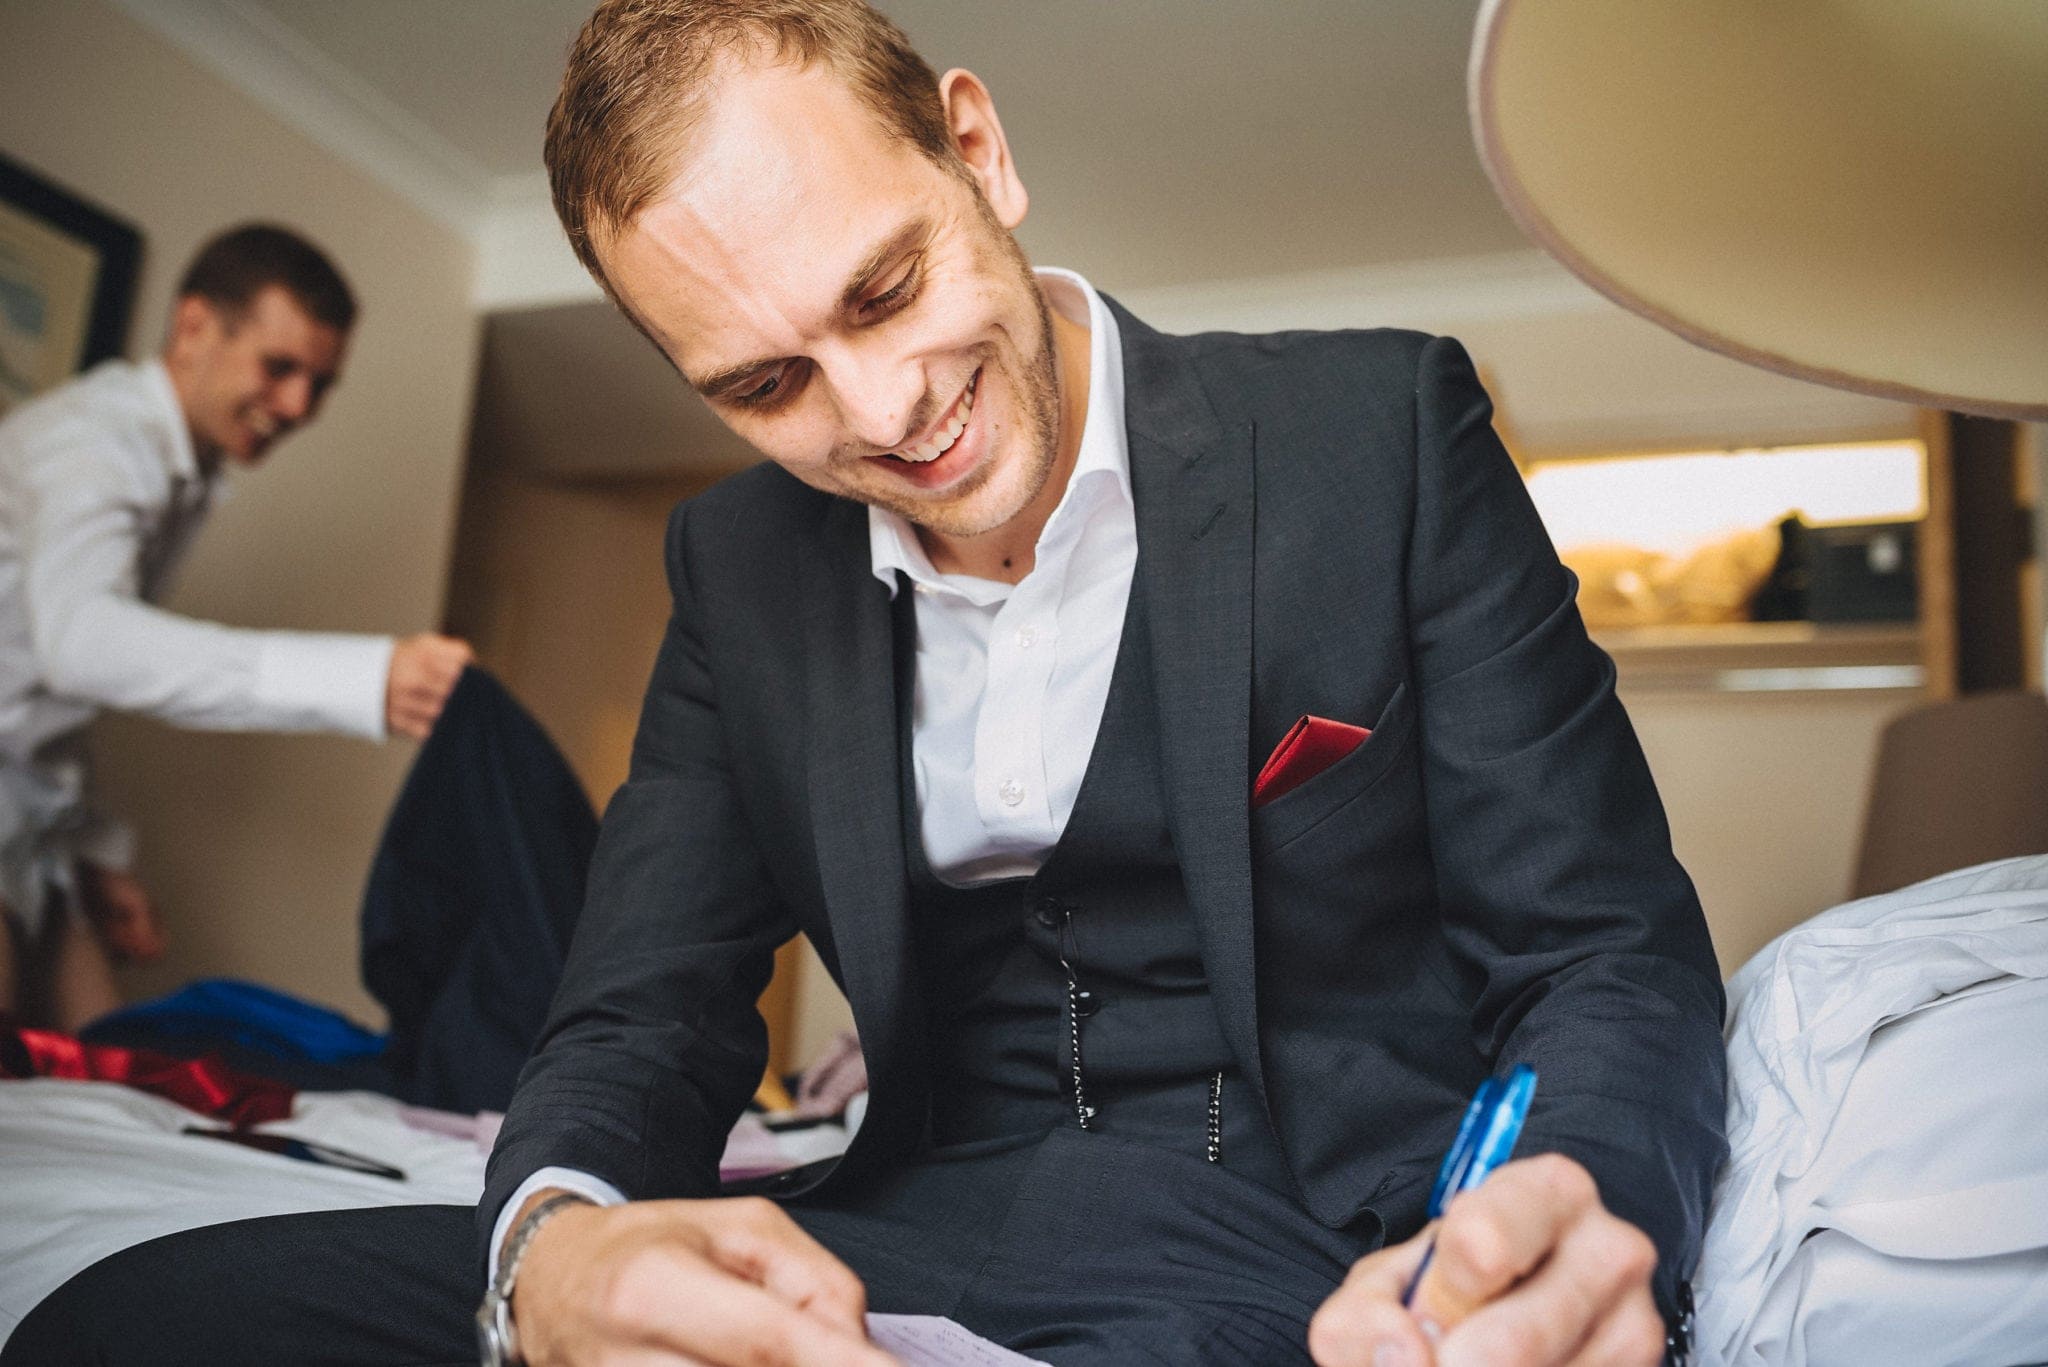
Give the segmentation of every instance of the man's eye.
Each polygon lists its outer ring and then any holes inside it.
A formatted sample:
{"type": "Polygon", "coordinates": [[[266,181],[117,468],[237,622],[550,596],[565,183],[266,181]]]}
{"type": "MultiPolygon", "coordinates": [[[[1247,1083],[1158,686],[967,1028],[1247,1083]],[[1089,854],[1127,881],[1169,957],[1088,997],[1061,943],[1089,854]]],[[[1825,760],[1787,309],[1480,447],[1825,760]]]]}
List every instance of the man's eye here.
{"type": "Polygon", "coordinates": [[[793,376],[789,367],[785,366],[769,373],[749,388],[736,392],[732,398],[735,403],[748,407],[768,407],[793,393],[793,376]]]}
{"type": "Polygon", "coordinates": [[[871,316],[891,312],[910,302],[914,298],[919,278],[918,270],[912,266],[891,288],[861,304],[862,314],[871,316]]]}

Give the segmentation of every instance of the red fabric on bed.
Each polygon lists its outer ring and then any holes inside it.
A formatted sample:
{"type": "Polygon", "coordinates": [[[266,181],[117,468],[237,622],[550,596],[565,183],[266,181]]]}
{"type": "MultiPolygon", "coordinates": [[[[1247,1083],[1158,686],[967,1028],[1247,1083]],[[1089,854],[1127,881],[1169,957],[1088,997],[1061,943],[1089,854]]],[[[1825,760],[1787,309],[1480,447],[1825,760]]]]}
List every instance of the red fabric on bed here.
{"type": "Polygon", "coordinates": [[[242,1127],[285,1118],[292,1112],[296,1091],[278,1082],[237,1072],[212,1056],[187,1061],[152,1051],[104,1045],[89,1045],[63,1033],[18,1027],[0,1015],[0,1078],[44,1077],[117,1082],[170,1100],[188,1109],[242,1127]]]}

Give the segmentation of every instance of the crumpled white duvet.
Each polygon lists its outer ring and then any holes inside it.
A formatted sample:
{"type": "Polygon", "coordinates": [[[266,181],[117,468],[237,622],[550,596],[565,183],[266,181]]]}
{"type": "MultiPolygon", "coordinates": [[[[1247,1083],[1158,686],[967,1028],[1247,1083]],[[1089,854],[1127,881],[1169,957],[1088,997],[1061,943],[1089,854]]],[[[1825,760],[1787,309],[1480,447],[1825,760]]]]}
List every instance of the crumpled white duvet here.
{"type": "Polygon", "coordinates": [[[1729,982],[1729,1163],[1719,1182],[1696,1283],[1698,1361],[1730,1367],[1869,1367],[2048,1363],[2048,856],[1982,865],[1830,910],[1773,941],[1729,982]]]}

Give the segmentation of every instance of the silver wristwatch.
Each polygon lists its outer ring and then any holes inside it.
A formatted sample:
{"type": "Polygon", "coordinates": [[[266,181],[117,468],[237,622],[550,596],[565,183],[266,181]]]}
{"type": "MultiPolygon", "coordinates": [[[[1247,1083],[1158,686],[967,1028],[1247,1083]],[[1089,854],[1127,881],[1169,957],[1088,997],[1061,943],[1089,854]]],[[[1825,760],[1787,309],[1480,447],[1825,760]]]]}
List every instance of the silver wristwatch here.
{"type": "Polygon", "coordinates": [[[587,1197],[571,1192],[556,1192],[537,1203],[515,1226],[500,1256],[497,1274],[475,1316],[481,1367],[525,1367],[520,1353],[511,1312],[511,1300],[519,1268],[527,1248],[535,1234],[547,1220],[571,1204],[590,1204],[587,1197]]]}

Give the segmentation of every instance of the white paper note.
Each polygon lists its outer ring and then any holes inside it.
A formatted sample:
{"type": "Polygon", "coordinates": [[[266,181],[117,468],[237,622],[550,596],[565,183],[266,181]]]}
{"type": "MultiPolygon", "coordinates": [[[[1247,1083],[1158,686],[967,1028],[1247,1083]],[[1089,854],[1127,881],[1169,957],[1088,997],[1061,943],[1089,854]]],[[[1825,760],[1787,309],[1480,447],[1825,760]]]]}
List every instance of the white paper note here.
{"type": "Polygon", "coordinates": [[[1042,1367],[1040,1360],[1028,1358],[977,1335],[952,1320],[938,1316],[883,1314],[868,1314],[867,1327],[874,1343],[898,1358],[908,1367],[1042,1367]]]}

